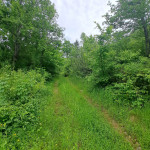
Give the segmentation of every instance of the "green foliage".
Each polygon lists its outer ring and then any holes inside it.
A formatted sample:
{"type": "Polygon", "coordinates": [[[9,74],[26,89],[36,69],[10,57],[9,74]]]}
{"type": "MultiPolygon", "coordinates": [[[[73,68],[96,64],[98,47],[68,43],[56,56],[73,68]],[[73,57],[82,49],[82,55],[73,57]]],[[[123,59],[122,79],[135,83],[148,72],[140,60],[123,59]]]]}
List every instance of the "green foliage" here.
{"type": "Polygon", "coordinates": [[[116,63],[114,60],[115,54],[116,56],[116,51],[113,50],[110,45],[112,29],[111,25],[110,27],[107,28],[106,31],[101,30],[101,35],[98,35],[96,39],[95,37],[95,44],[93,45],[96,45],[94,49],[94,51],[91,51],[89,56],[90,58],[92,54],[91,64],[90,62],[92,73],[89,75],[88,80],[92,82],[93,86],[99,86],[104,87],[116,81],[114,75],[114,68],[116,64],[116,63]]]}
{"type": "Polygon", "coordinates": [[[92,55],[89,53],[92,51],[90,51],[92,48],[93,52],[96,46],[95,44],[96,44],[94,37],[87,37],[83,32],[82,37],[81,45],[82,43],[83,45],[84,46],[80,46],[79,42],[77,40],[72,47],[68,57],[65,59],[67,59],[66,63],[67,61],[66,67],[66,71],[69,71],[69,75],[74,75],[84,77],[89,74],[91,73],[90,62],[91,60],[92,62],[92,55]],[[91,55],[91,58],[88,56],[91,55]]]}
{"type": "Polygon", "coordinates": [[[149,17],[150,6],[149,8],[150,2],[149,0],[132,0],[128,1],[118,0],[116,4],[117,5],[114,5],[110,4],[111,9],[110,11],[110,15],[108,12],[105,16],[106,20],[105,23],[109,25],[113,25],[114,29],[122,29],[124,35],[128,33],[128,34],[133,32],[137,30],[138,29],[142,29],[145,40],[145,52],[142,53],[146,55],[145,56],[149,57],[150,51],[150,38],[149,23],[150,15],[149,17]]]}
{"type": "Polygon", "coordinates": [[[8,61],[12,66],[16,70],[21,68],[34,69],[37,67],[45,68],[49,72],[54,75],[58,72],[59,65],[61,65],[61,60],[60,49],[62,36],[62,30],[56,22],[57,14],[53,4],[48,0],[43,1],[43,0],[36,1],[24,0],[6,1],[0,1],[0,30],[1,34],[0,47],[0,62],[8,61]]]}
{"type": "Polygon", "coordinates": [[[42,101],[43,97],[48,91],[45,85],[45,73],[40,74],[39,71],[32,71],[24,72],[20,70],[16,71],[12,71],[8,68],[4,68],[0,70],[0,136],[2,140],[0,145],[1,149],[16,149],[25,146],[24,142],[26,143],[31,137],[29,136],[33,133],[39,128],[39,121],[38,117],[39,115],[39,111],[43,102],[42,101]],[[29,138],[27,141],[27,137],[29,138]]]}
{"type": "Polygon", "coordinates": [[[150,62],[149,58],[150,50],[150,29],[149,22],[150,0],[129,0],[131,1],[118,0],[116,5],[111,5],[111,11],[105,15],[107,27],[103,29],[96,21],[95,23],[100,32],[100,35],[88,36],[84,33],[81,34],[81,42],[77,41],[73,44],[66,40],[62,44],[62,30],[56,22],[57,16],[56,10],[50,0],[17,0],[13,1],[7,0],[0,0],[0,95],[0,149],[27,149],[35,144],[36,149],[39,142],[41,144],[40,149],[46,148],[51,149],[51,147],[46,147],[51,139],[50,143],[53,149],[61,148],[78,149],[80,145],[85,149],[93,149],[97,148],[106,149],[130,149],[130,146],[125,144],[123,140],[115,133],[111,129],[103,119],[104,118],[95,116],[96,112],[76,90],[70,89],[73,88],[68,81],[62,78],[58,88],[54,90],[54,95],[50,103],[52,107],[47,106],[43,116],[40,112],[45,102],[45,96],[49,95],[49,91],[45,83],[50,80],[59,73],[62,68],[64,76],[76,76],[80,78],[86,78],[93,90],[95,98],[105,105],[116,118],[124,123],[122,118],[125,117],[129,126],[125,126],[128,131],[135,134],[141,143],[142,148],[149,148],[149,135],[145,134],[141,123],[137,128],[135,124],[130,122],[130,116],[134,114],[141,116],[136,120],[141,120],[145,122],[146,130],[149,132],[148,118],[143,115],[145,113],[150,114],[146,106],[149,102],[150,96],[150,62]],[[46,126],[41,126],[39,116],[42,116],[41,121],[49,126],[45,132],[46,126]],[[33,143],[29,142],[34,134],[33,143]],[[46,112],[50,115],[45,120],[46,112]],[[28,71],[22,71],[22,70],[36,69],[28,71]],[[74,122],[77,126],[73,128],[74,122]],[[140,112],[136,113],[135,108],[140,112]],[[12,67],[7,67],[9,63],[12,67]],[[69,133],[74,133],[75,137],[69,133]],[[102,96],[103,100],[98,99],[102,96]],[[140,134],[143,139],[139,138],[140,134]],[[141,133],[137,133],[138,129],[141,133]],[[71,143],[68,139],[72,139],[71,143]],[[60,93],[57,92],[60,88],[60,93]],[[144,110],[144,113],[139,110],[144,110]],[[90,143],[88,140],[90,136],[90,143]],[[130,113],[127,112],[131,109],[130,113]]]}
{"type": "Polygon", "coordinates": [[[137,53],[129,51],[124,51],[122,52],[121,52],[117,60],[119,61],[119,64],[115,66],[116,72],[115,76],[119,79],[117,83],[114,84],[114,88],[117,89],[116,94],[115,101],[116,101],[121,104],[122,103],[126,105],[138,106],[140,107],[144,105],[144,103],[148,101],[149,99],[149,94],[150,90],[149,87],[150,83],[148,78],[149,78],[150,63],[148,58],[140,56],[138,52],[137,53]]]}
{"type": "Polygon", "coordinates": [[[82,45],[77,47],[72,48],[70,55],[67,59],[68,60],[68,64],[66,68],[67,74],[74,75],[81,77],[85,77],[90,82],[93,87],[99,87],[104,88],[110,85],[115,89],[114,96],[114,101],[121,105],[128,105],[134,107],[138,106],[139,107],[143,107],[145,103],[149,100],[150,86],[149,77],[150,63],[149,58],[142,56],[144,47],[143,43],[144,39],[141,30],[138,30],[132,34],[128,37],[122,37],[124,33],[120,32],[113,32],[112,26],[110,26],[103,31],[97,23],[97,25],[100,30],[101,34],[94,37],[87,37],[83,32],[81,36],[81,41],[82,45]],[[140,35],[142,37],[137,37],[140,35]]]}
{"type": "Polygon", "coordinates": [[[62,46],[62,49],[64,53],[65,57],[69,57],[70,54],[73,46],[74,45],[70,43],[70,41],[65,40],[62,46]]]}

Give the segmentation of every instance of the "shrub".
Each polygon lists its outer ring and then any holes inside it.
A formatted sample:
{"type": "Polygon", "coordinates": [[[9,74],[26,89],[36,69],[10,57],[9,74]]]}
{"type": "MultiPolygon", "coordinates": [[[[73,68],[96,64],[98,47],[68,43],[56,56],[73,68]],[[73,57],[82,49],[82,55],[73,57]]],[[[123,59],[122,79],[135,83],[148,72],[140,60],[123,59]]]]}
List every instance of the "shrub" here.
{"type": "Polygon", "coordinates": [[[30,131],[30,133],[34,132],[37,128],[39,123],[38,120],[39,109],[42,101],[41,101],[43,96],[47,93],[47,89],[45,85],[45,73],[39,73],[39,71],[33,71],[24,72],[20,70],[16,71],[11,71],[8,67],[6,68],[1,69],[0,74],[0,138],[3,139],[1,144],[0,145],[0,149],[12,149],[16,149],[22,146],[23,142],[19,142],[22,140],[27,137],[28,131],[30,131]]]}
{"type": "Polygon", "coordinates": [[[149,100],[150,90],[150,65],[149,58],[144,57],[140,57],[134,62],[132,61],[125,64],[125,63],[121,66],[120,64],[119,73],[117,74],[120,78],[120,80],[119,82],[114,84],[114,89],[116,89],[114,100],[118,102],[118,103],[122,103],[126,105],[130,105],[133,107],[137,106],[141,107],[149,100]]]}

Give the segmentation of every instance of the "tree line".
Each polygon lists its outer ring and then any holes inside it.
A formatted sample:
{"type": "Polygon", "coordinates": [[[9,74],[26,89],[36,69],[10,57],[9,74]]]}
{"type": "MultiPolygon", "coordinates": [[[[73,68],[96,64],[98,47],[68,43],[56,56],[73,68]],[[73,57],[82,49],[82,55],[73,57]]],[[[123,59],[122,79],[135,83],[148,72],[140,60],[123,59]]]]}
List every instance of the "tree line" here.
{"type": "Polygon", "coordinates": [[[129,0],[131,1],[118,0],[116,4],[114,5],[110,3],[110,11],[104,15],[105,19],[105,27],[102,28],[97,22],[95,22],[96,26],[99,30],[100,34],[92,36],[88,36],[84,33],[81,34],[81,38],[80,42],[77,41],[73,44],[69,43],[69,41],[65,41],[63,50],[66,56],[65,76],[72,75],[85,78],[94,88],[106,88],[108,87],[114,89],[114,101],[120,104],[129,105],[134,107],[137,106],[142,107],[145,103],[149,101],[150,89],[150,59],[149,61],[150,53],[150,0],[144,0],[143,1],[137,0],[129,0]]]}

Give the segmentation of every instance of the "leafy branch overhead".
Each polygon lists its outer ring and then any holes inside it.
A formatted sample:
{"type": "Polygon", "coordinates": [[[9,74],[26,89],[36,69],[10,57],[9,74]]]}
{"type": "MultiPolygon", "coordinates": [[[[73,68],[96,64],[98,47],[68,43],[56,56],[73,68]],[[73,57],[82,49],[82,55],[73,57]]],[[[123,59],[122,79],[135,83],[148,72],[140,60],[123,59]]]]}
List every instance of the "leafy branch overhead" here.
{"type": "Polygon", "coordinates": [[[116,5],[114,5],[110,4],[111,10],[109,14],[108,12],[105,16],[106,20],[105,23],[109,25],[113,25],[114,29],[119,29],[123,31],[124,31],[125,35],[127,33],[131,33],[139,29],[142,29],[145,39],[145,56],[149,57],[150,53],[150,32],[149,28],[150,22],[150,1],[148,0],[132,0],[128,1],[122,0],[118,0],[116,5]]]}

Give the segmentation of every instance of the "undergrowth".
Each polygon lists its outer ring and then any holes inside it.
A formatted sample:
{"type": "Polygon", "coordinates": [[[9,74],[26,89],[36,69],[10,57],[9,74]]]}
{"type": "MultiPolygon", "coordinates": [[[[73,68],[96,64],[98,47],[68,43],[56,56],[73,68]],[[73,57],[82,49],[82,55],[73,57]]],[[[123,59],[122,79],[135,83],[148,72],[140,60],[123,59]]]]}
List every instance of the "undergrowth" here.
{"type": "Polygon", "coordinates": [[[35,134],[39,128],[40,126],[39,118],[39,114],[46,101],[46,96],[44,96],[49,94],[49,90],[45,84],[45,79],[47,75],[47,73],[40,73],[40,71],[30,70],[32,71],[20,71],[22,70],[15,71],[11,71],[8,66],[0,70],[0,149],[4,150],[12,149],[10,150],[23,149],[27,149],[29,141],[34,139],[35,141],[36,137],[35,134]]]}

